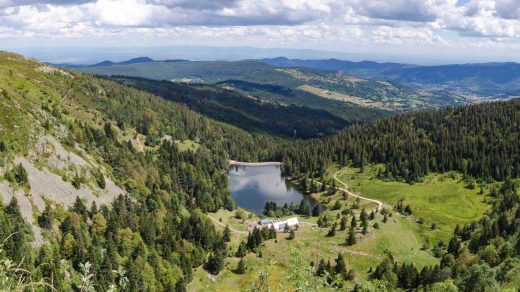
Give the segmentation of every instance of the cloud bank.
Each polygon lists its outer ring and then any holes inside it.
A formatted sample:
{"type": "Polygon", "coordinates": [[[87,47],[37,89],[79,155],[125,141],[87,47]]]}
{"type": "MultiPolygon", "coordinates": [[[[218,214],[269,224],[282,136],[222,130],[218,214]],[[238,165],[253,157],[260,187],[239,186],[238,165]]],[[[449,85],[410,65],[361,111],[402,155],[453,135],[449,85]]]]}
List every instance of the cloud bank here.
{"type": "Polygon", "coordinates": [[[421,46],[428,45],[449,51],[471,48],[482,50],[511,50],[520,48],[520,0],[471,0],[461,3],[456,0],[303,0],[42,0],[0,0],[0,41],[9,42],[13,45],[38,42],[50,45],[54,43],[108,43],[117,41],[126,44],[175,44],[258,45],[290,47],[300,44],[311,48],[346,49],[358,46],[373,49],[383,43],[408,49],[414,45],[421,46]]]}

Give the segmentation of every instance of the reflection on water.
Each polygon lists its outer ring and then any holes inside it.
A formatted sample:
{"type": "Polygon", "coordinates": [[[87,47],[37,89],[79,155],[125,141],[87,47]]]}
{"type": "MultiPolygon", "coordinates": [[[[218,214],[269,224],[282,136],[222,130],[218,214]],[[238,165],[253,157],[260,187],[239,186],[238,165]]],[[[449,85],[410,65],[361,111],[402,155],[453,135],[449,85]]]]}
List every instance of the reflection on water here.
{"type": "Polygon", "coordinates": [[[275,201],[279,207],[283,206],[286,202],[289,206],[290,203],[299,204],[303,198],[311,208],[315,206],[315,202],[308,197],[302,194],[281,176],[280,166],[232,166],[228,172],[230,190],[231,194],[234,199],[237,206],[254,211],[263,211],[266,202],[271,201],[275,201]]]}

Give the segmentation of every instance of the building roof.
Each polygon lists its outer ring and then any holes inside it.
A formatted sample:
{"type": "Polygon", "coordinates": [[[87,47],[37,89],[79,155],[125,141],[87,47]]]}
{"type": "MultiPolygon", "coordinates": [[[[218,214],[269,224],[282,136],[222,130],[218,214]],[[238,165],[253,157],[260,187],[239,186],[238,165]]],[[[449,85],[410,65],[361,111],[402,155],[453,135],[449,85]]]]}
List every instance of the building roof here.
{"type": "Polygon", "coordinates": [[[295,218],[288,218],[287,220],[287,224],[290,226],[298,225],[299,223],[299,222],[298,218],[294,217],[295,218]]]}

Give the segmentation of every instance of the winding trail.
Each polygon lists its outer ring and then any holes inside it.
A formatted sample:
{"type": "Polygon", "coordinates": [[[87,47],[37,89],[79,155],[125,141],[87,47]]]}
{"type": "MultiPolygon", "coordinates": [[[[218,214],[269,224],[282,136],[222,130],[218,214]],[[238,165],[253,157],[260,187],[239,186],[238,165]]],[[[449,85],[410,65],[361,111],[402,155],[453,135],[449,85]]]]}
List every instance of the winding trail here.
{"type": "MultiPolygon", "coordinates": [[[[371,202],[372,202],[378,205],[376,211],[379,212],[382,210],[383,206],[383,202],[375,199],[372,199],[368,198],[355,194],[348,190],[348,185],[339,179],[337,178],[337,174],[342,170],[337,170],[333,175],[333,179],[343,185],[344,187],[345,188],[339,187],[336,188],[342,191],[343,191],[349,195],[364,200],[371,202]]],[[[319,181],[312,179],[316,184],[322,185],[323,183],[319,181]]]]}
{"type": "MultiPolygon", "coordinates": [[[[213,221],[217,224],[223,227],[224,227],[227,225],[214,218],[208,214],[207,216],[213,221]]],[[[242,234],[247,235],[248,233],[248,232],[237,230],[232,227],[228,225],[229,229],[233,232],[237,233],[238,234],[242,234]]]]}
{"type": "Polygon", "coordinates": [[[333,174],[333,179],[335,180],[344,186],[344,188],[342,188],[340,187],[339,189],[345,192],[349,195],[368,201],[375,203],[378,205],[377,212],[381,211],[383,207],[383,202],[378,200],[374,199],[367,198],[353,193],[348,190],[348,185],[344,182],[341,180],[337,178],[337,174],[342,171],[340,169],[333,174]]]}

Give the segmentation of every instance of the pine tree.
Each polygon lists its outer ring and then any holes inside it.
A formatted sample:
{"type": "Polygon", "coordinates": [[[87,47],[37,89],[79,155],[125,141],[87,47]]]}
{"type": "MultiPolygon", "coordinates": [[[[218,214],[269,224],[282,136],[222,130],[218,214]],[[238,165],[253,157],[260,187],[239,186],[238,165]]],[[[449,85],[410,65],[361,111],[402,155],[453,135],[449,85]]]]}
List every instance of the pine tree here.
{"type": "Polygon", "coordinates": [[[224,267],[224,258],[222,254],[217,252],[218,253],[212,253],[209,257],[207,262],[205,266],[206,270],[212,274],[217,275],[224,267]]]}
{"type": "Polygon", "coordinates": [[[366,220],[362,222],[363,229],[362,230],[362,234],[365,235],[367,234],[368,230],[368,220],[367,222],[366,220]]]}
{"type": "Polygon", "coordinates": [[[231,231],[228,225],[226,225],[223,232],[223,239],[225,242],[229,242],[231,239],[231,231]]]}
{"type": "Polygon", "coordinates": [[[312,216],[317,217],[320,215],[321,211],[320,207],[321,206],[317,205],[313,208],[312,212],[312,216]]]}
{"type": "Polygon", "coordinates": [[[247,251],[247,247],[245,242],[243,241],[241,241],[238,247],[237,251],[235,255],[237,257],[244,257],[246,255],[247,251]]]}
{"type": "Polygon", "coordinates": [[[334,223],[327,234],[328,237],[332,237],[336,235],[337,224],[335,221],[334,223]]]}
{"type": "Polygon", "coordinates": [[[50,229],[52,226],[52,212],[51,208],[49,204],[47,204],[44,210],[40,216],[38,218],[38,225],[42,228],[46,229],[50,229]]]}
{"type": "Polygon", "coordinates": [[[247,268],[246,269],[246,265],[244,259],[245,258],[241,258],[237,266],[236,271],[237,274],[243,274],[245,273],[247,268]]]}
{"type": "Polygon", "coordinates": [[[363,208],[360,213],[360,221],[363,222],[367,220],[368,219],[368,215],[364,208],[363,208]]]}
{"type": "Polygon", "coordinates": [[[339,253],[335,261],[335,265],[336,264],[334,269],[336,274],[337,274],[341,275],[343,279],[347,279],[348,275],[348,270],[342,253],[339,253]]]}
{"type": "Polygon", "coordinates": [[[343,216],[341,219],[340,224],[340,229],[341,231],[346,230],[347,226],[348,219],[347,216],[343,216]]]}
{"type": "Polygon", "coordinates": [[[87,208],[86,207],[82,200],[78,197],[76,197],[76,199],[73,205],[72,210],[73,211],[80,215],[84,218],[87,218],[88,216],[87,208]]]}
{"type": "Polygon", "coordinates": [[[347,241],[347,245],[351,246],[355,244],[356,242],[355,232],[355,228],[354,227],[350,227],[348,236],[347,241]]]}

